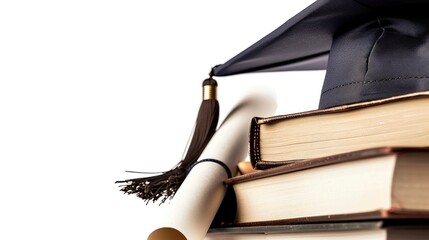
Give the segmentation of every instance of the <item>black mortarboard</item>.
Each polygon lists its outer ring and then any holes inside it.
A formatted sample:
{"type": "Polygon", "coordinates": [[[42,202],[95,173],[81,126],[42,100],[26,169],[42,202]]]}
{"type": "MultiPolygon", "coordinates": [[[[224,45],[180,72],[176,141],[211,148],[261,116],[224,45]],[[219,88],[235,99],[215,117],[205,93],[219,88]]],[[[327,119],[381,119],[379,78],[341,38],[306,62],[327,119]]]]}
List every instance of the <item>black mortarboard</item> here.
{"type": "Polygon", "coordinates": [[[224,64],[217,66],[214,71],[214,75],[221,76],[252,72],[327,69],[320,100],[319,108],[327,108],[335,106],[395,96],[415,92],[429,90],[429,13],[429,1],[417,0],[319,0],[286,22],[274,31],[224,64]]]}

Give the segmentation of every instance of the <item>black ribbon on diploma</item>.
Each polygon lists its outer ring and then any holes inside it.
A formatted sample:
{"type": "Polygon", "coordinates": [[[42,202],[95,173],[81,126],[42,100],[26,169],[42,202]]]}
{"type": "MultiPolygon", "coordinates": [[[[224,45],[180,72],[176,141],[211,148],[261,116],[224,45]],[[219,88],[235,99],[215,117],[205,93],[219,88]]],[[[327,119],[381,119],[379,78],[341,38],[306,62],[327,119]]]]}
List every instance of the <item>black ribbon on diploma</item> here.
{"type": "Polygon", "coordinates": [[[206,162],[212,162],[218,164],[224,168],[228,176],[228,178],[231,178],[232,176],[232,174],[228,166],[223,162],[219,160],[215,159],[203,159],[198,161],[193,164],[187,169],[188,173],[192,170],[192,168],[201,163],[206,162]]]}

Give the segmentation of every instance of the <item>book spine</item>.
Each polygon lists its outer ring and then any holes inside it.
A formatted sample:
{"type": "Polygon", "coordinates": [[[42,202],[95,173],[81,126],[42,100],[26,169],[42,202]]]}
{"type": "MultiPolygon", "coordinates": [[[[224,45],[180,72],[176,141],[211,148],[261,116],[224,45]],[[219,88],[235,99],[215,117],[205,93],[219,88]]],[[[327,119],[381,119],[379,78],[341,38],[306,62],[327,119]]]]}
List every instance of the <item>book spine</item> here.
{"type": "Polygon", "coordinates": [[[261,159],[260,150],[260,126],[258,123],[259,118],[258,117],[254,117],[251,122],[249,136],[249,150],[250,160],[253,167],[256,168],[257,164],[261,159]]]}

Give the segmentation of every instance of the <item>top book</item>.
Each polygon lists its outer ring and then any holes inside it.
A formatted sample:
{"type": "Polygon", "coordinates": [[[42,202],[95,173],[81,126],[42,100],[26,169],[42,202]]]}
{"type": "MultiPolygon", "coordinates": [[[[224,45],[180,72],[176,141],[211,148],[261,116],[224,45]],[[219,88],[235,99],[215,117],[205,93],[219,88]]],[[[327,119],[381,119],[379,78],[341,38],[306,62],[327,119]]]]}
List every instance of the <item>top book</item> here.
{"type": "Polygon", "coordinates": [[[253,118],[250,133],[250,156],[252,165],[259,169],[263,169],[277,166],[297,160],[322,157],[370,148],[389,146],[394,147],[429,147],[429,92],[420,92],[400,96],[319,110],[262,118],[253,118]]]}

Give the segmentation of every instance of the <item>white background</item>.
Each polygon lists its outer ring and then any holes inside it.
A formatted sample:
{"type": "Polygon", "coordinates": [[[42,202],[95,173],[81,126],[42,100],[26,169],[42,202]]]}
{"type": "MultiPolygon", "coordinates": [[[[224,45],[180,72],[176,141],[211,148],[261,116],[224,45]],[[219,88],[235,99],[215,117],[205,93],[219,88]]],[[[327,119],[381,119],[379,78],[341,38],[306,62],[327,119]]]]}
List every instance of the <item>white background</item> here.
{"type": "MultiPolygon", "coordinates": [[[[187,1],[113,1],[75,0],[71,1],[1,1],[0,6],[0,239],[144,239],[151,221],[157,216],[158,205],[147,205],[136,197],[122,194],[114,181],[141,176],[123,172],[127,170],[146,171],[163,171],[169,169],[180,160],[194,123],[201,99],[201,84],[212,66],[226,61],[270,32],[313,1],[251,1],[247,0],[187,1]]],[[[261,73],[218,78],[221,120],[248,89],[255,86],[274,88],[278,97],[278,114],[297,112],[317,108],[324,71],[311,72],[261,73]]]]}

